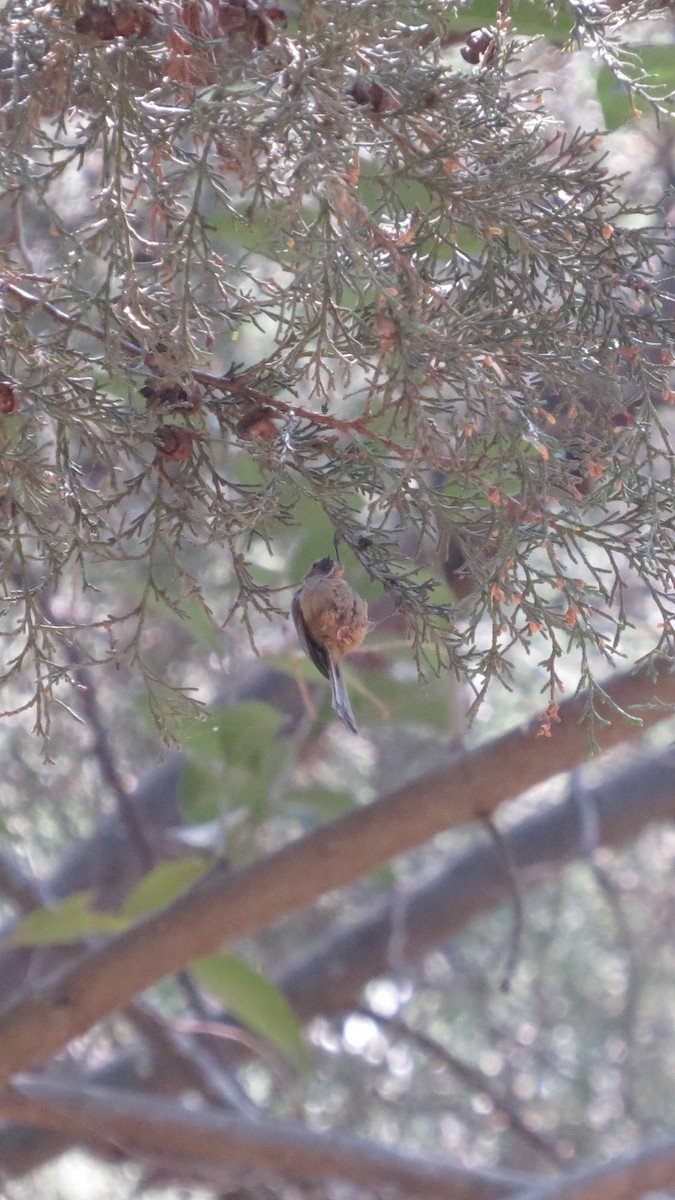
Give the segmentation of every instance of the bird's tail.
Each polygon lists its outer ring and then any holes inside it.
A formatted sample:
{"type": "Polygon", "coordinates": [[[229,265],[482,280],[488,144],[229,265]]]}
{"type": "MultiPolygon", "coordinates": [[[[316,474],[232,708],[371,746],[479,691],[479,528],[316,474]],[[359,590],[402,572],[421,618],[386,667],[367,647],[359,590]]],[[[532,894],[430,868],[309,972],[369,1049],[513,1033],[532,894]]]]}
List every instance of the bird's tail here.
{"type": "Polygon", "coordinates": [[[330,677],[332,693],[332,707],[343,722],[354,734],[359,734],[349,699],[346,686],[340,665],[330,660],[330,677]]]}

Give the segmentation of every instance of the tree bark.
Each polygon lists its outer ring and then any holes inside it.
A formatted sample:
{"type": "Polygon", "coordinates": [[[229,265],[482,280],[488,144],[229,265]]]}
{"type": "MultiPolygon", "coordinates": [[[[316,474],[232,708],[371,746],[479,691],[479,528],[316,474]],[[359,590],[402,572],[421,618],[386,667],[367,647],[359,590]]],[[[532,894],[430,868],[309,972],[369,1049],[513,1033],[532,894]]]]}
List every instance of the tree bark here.
{"type": "Polygon", "coordinates": [[[164,1162],[168,1159],[179,1172],[181,1164],[223,1167],[224,1173],[234,1167],[271,1171],[292,1179],[339,1180],[379,1190],[388,1186],[425,1200],[493,1200],[513,1194],[531,1182],[527,1176],[465,1169],[437,1158],[408,1154],[356,1138],[316,1133],[294,1123],[268,1119],[257,1123],[210,1109],[191,1110],[180,1105],[107,1089],[73,1086],[40,1078],[19,1078],[15,1087],[0,1093],[0,1113],[79,1136],[88,1135],[140,1160],[164,1162]]]}
{"type": "MultiPolygon", "coordinates": [[[[588,744],[587,730],[580,724],[586,702],[582,698],[565,702],[560,709],[560,722],[542,755],[533,721],[474,751],[453,755],[444,765],[365,808],[358,809],[237,873],[221,869],[166,909],[140,923],[102,947],[86,954],[40,987],[8,1007],[0,1019],[0,1081],[8,1081],[16,1071],[41,1062],[157,980],[222,945],[251,934],[331,890],[343,886],[444,830],[493,812],[504,800],[581,761],[588,744]]],[[[664,669],[657,684],[646,670],[617,677],[606,689],[615,705],[627,712],[639,710],[645,726],[664,716],[664,705],[675,701],[675,674],[664,669]]],[[[611,724],[604,729],[605,749],[637,734],[639,726],[621,713],[611,709],[611,724]]]]}
{"type": "MultiPolygon", "coordinates": [[[[379,902],[369,914],[308,949],[276,980],[301,1018],[340,1011],[354,1003],[368,981],[394,967],[399,971],[466,927],[469,921],[510,898],[510,884],[503,857],[493,843],[485,839],[450,860],[446,867],[414,889],[379,902]],[[396,941],[396,964],[391,962],[391,946],[396,941]]],[[[675,817],[675,751],[668,750],[655,759],[644,754],[628,765],[609,762],[602,782],[512,825],[503,835],[510,858],[522,874],[526,885],[541,877],[545,864],[554,869],[595,849],[584,844],[585,812],[591,812],[597,821],[597,845],[617,845],[632,840],[651,822],[675,817]]]]}

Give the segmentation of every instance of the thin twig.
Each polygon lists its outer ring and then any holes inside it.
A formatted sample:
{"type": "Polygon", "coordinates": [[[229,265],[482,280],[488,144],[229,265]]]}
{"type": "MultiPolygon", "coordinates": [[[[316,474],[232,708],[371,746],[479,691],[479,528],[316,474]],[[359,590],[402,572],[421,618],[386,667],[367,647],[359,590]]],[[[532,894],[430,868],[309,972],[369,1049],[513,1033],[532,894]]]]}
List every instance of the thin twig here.
{"type": "Polygon", "coordinates": [[[211,1103],[219,1107],[232,1108],[241,1115],[253,1120],[260,1119],[260,1111],[249,1099],[228,1071],[218,1065],[206,1049],[199,1045],[183,1031],[163,1020],[147,1003],[136,1001],[123,1011],[135,1029],[150,1045],[157,1056],[169,1056],[177,1060],[186,1074],[188,1081],[211,1103]]]}
{"type": "MultiPolygon", "coordinates": [[[[2,283],[2,290],[16,298],[19,302],[27,307],[43,311],[58,323],[83,333],[103,343],[109,342],[109,334],[103,329],[90,325],[67,313],[49,301],[33,294],[6,279],[2,283]]],[[[138,344],[122,337],[118,343],[120,347],[129,353],[135,355],[140,354],[141,350],[138,344]]]]}
{"type": "Polygon", "coordinates": [[[523,925],[523,902],[517,874],[517,867],[508,840],[504,837],[491,816],[485,813],[481,818],[491,837],[500,857],[500,863],[504,869],[513,903],[514,923],[509,944],[509,948],[500,988],[504,992],[508,992],[516,969],[521,948],[523,925]]]}
{"type": "Polygon", "coordinates": [[[370,1193],[392,1188],[403,1195],[438,1200],[474,1195],[490,1200],[511,1195],[538,1181],[524,1172],[486,1171],[464,1168],[442,1157],[415,1154],[380,1146],[363,1138],[317,1132],[295,1122],[268,1119],[260,1123],[209,1108],[196,1111],[166,1100],[136,1096],[118,1089],[75,1086],[42,1077],[19,1077],[13,1087],[0,1093],[0,1113],[15,1120],[30,1121],[79,1135],[90,1129],[136,1157],[164,1162],[168,1154],[174,1162],[203,1160],[210,1165],[275,1170],[287,1178],[333,1179],[367,1188],[370,1193]]]}
{"type": "MultiPolygon", "coordinates": [[[[328,414],[308,409],[294,403],[287,402],[252,387],[243,381],[215,375],[196,369],[192,373],[196,382],[212,389],[227,393],[243,401],[270,407],[290,418],[304,419],[316,425],[323,426],[348,435],[357,435],[371,440],[405,460],[416,458],[416,452],[372,430],[367,419],[344,420],[328,414]]],[[[2,285],[5,292],[11,295],[23,305],[44,312],[57,322],[89,336],[104,344],[109,341],[109,334],[102,328],[88,324],[72,316],[49,301],[33,294],[6,279],[2,285]]],[[[125,338],[120,338],[117,345],[135,358],[141,354],[142,349],[137,343],[125,338]]]]}
{"type": "Polygon", "coordinates": [[[28,913],[42,907],[46,902],[45,894],[41,886],[33,877],[29,875],[13,856],[8,853],[6,849],[0,849],[0,892],[5,896],[23,913],[28,913]]]}
{"type": "Polygon", "coordinates": [[[48,600],[43,594],[38,601],[41,612],[61,641],[68,659],[74,669],[73,676],[85,718],[93,736],[92,751],[99,766],[102,778],[114,795],[121,820],[127,831],[131,844],[135,847],[143,871],[151,870],[154,862],[153,850],[136,810],[130,794],[125,786],[117,766],[107,727],[101,712],[91,674],[83,664],[82,656],[77,646],[65,638],[53,614],[48,600]]]}
{"type": "Polygon", "coordinates": [[[446,1067],[470,1087],[489,1096],[496,1111],[502,1113],[508,1120],[513,1132],[557,1166],[564,1166],[565,1162],[551,1142],[530,1128],[516,1110],[508,1096],[496,1088],[484,1074],[455,1056],[435,1039],[413,1028],[400,1018],[383,1016],[364,1005],[347,1011],[368,1017],[381,1027],[417,1046],[420,1050],[446,1067]]]}

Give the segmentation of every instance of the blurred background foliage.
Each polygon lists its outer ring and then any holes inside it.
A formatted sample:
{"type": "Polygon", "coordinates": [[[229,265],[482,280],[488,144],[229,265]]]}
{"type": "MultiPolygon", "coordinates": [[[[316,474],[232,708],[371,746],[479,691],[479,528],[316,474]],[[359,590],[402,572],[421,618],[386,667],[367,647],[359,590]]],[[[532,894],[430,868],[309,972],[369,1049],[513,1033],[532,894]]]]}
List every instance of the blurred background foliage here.
{"type": "MultiPolygon", "coordinates": [[[[2,6],[2,108],[0,474],[2,693],[0,828],[7,858],[44,885],[11,937],[15,951],[112,935],[196,881],[217,854],[240,866],[443,760],[449,743],[476,747],[611,669],[671,653],[673,580],[672,363],[673,11],[659,2],[559,3],[368,0],[337,4],[167,3],[10,0],[2,6]],[[376,626],[346,674],[363,737],[357,741],[329,721],[328,698],[286,621],[293,587],[335,545],[376,626]],[[137,858],[135,879],[104,900],[105,856],[73,887],[68,855],[113,819],[125,829],[137,858]],[[161,846],[134,816],[134,791],[155,764],[173,773],[178,805],[161,846]]],[[[150,998],[167,1020],[220,1020],[222,1007],[250,1028],[255,1056],[237,1069],[237,1083],[262,1111],[421,1150],[443,1150],[466,1164],[547,1171],[622,1152],[666,1131],[673,1090],[672,831],[654,826],[623,850],[593,849],[586,862],[523,873],[524,931],[508,993],[500,989],[515,919],[509,904],[484,915],[420,960],[371,981],[359,1010],[318,1015],[304,1031],[276,986],[289,962],[487,838],[485,831],[455,831],[244,946],[236,958],[199,963],[189,978],[160,983],[150,998]]],[[[175,1196],[174,1182],[71,1153],[25,1181],[11,1180],[8,1196],[129,1195],[141,1185],[175,1196]]],[[[69,1066],[80,1073],[112,1057],[131,1035],[120,1018],[80,1040],[69,1066]]],[[[509,822],[553,804],[569,786],[559,780],[514,804],[509,822]]],[[[673,726],[643,739],[646,760],[668,746],[673,726]]],[[[23,907],[5,883],[7,921],[23,907]]]]}

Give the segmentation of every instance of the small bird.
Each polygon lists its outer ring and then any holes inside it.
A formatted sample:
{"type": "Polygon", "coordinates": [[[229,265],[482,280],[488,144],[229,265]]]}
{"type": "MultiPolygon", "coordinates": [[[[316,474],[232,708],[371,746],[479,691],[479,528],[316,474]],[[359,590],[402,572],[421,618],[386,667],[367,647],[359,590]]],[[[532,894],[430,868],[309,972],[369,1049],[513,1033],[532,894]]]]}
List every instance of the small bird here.
{"type": "Polygon", "coordinates": [[[339,661],[346,655],[358,649],[367,634],[374,627],[368,620],[367,604],[352,588],[343,577],[345,569],[330,557],[325,557],[313,563],[303,583],[294,594],[291,612],[301,645],[309,658],[324,677],[330,680],[332,692],[332,706],[345,725],[354,733],[358,732],[339,661]]]}

